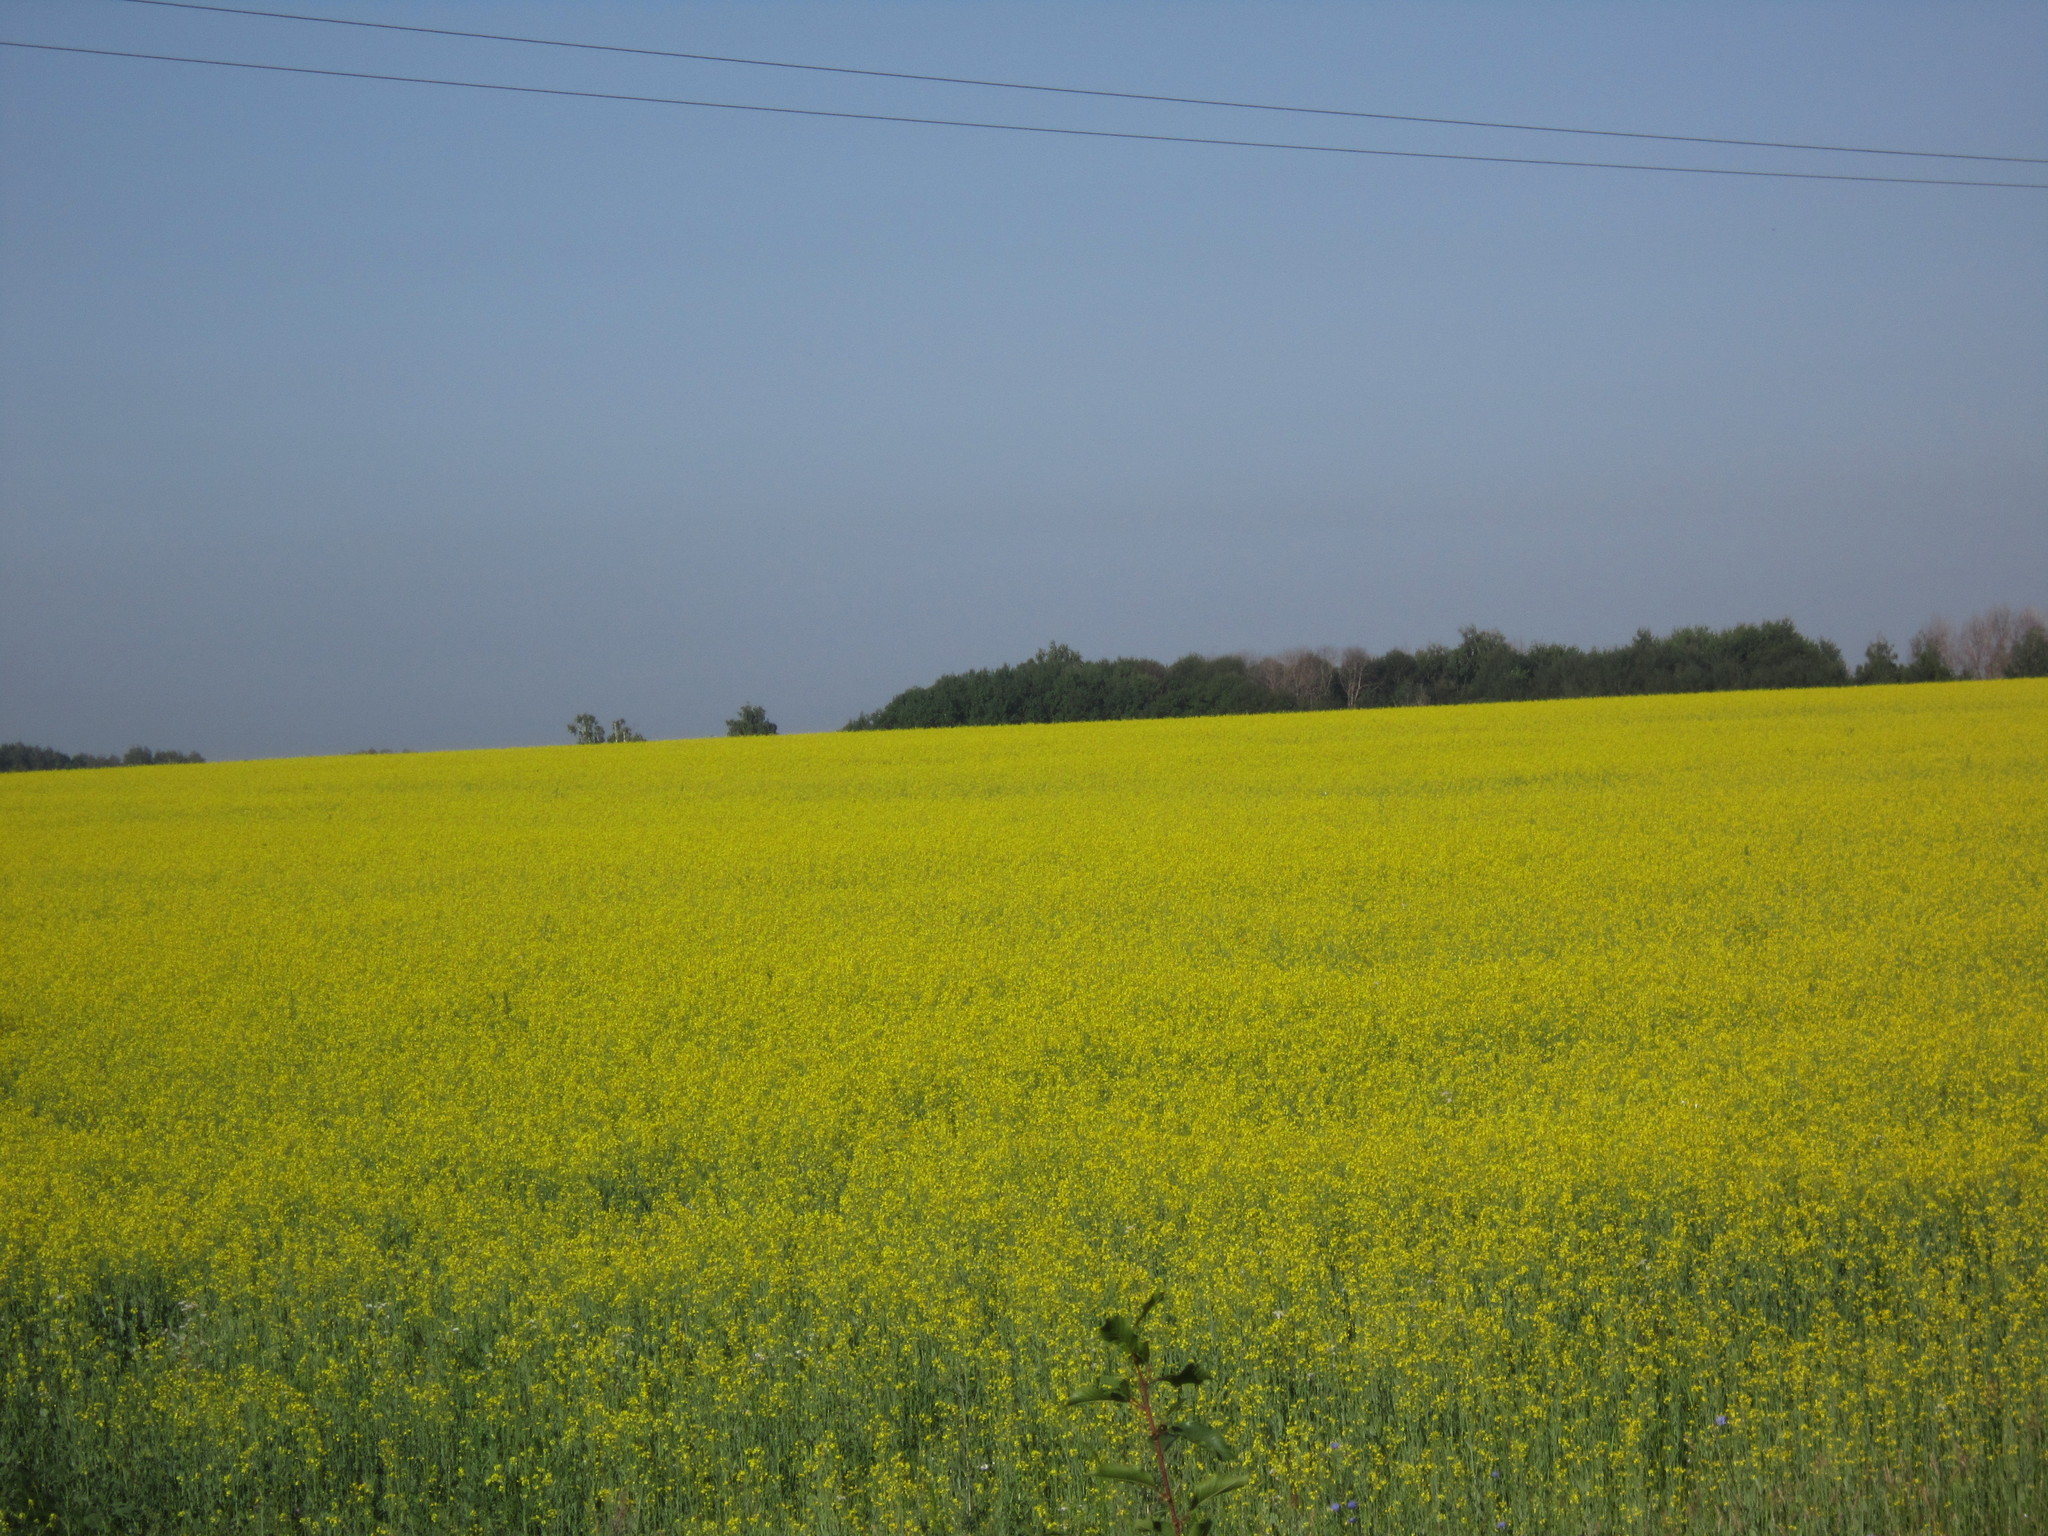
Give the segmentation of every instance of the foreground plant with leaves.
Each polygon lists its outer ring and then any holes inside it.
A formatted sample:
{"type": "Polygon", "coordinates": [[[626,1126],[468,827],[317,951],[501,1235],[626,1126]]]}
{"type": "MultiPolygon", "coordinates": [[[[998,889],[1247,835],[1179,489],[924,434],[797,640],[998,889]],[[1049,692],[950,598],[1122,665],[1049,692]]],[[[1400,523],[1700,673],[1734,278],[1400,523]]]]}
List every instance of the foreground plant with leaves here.
{"type": "Polygon", "coordinates": [[[1081,1389],[1065,1400],[1068,1407],[1107,1402],[1131,1406],[1148,1451],[1146,1465],[1104,1465],[1094,1475],[1140,1488],[1157,1507],[1150,1520],[1151,1530],[1183,1536],[1192,1528],[1193,1536],[1210,1536],[1214,1518],[1195,1515],[1204,1505],[1251,1482],[1250,1472],[1218,1470],[1188,1485],[1184,1475],[1176,1485],[1176,1467],[1183,1454],[1192,1449],[1221,1462],[1231,1460],[1231,1452],[1217,1429],[1198,1419],[1180,1417],[1189,1395],[1211,1379],[1211,1373],[1190,1359],[1171,1372],[1153,1375],[1151,1344],[1138,1332],[1165,1295],[1156,1291],[1140,1306],[1135,1324],[1119,1314],[1104,1320],[1100,1335],[1124,1356],[1132,1375],[1081,1389]],[[1175,1393],[1168,1413],[1153,1397],[1157,1387],[1171,1387],[1175,1393]]]}

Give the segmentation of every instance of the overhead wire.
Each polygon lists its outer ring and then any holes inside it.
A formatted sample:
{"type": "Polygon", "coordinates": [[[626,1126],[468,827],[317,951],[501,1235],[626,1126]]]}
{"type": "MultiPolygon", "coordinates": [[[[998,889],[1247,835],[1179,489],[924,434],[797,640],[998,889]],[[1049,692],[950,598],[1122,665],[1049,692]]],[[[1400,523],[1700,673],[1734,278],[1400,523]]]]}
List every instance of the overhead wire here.
{"type": "Polygon", "coordinates": [[[0,46],[46,52],[474,90],[827,119],[945,127],[1054,136],[1417,160],[1597,169],[1707,176],[2048,191],[2048,183],[2036,183],[1748,168],[1689,166],[1392,149],[1024,124],[773,105],[512,84],[212,58],[0,39],[0,46]]]}
{"type": "Polygon", "coordinates": [[[1763,140],[1477,120],[1056,85],[797,62],[376,21],[205,3],[201,0],[123,0],[126,4],[437,36],[752,67],[1108,99],[1443,126],[1796,151],[2048,165],[2048,157],[2039,157],[1763,140]]]}

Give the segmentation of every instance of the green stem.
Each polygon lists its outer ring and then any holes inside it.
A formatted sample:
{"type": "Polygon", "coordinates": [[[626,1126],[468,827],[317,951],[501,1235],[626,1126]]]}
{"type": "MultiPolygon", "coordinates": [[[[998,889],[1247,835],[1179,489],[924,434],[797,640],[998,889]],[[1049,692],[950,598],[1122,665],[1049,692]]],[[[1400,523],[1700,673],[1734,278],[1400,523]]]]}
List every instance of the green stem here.
{"type": "Polygon", "coordinates": [[[1133,1362],[1136,1366],[1138,1391],[1137,1406],[1155,1458],[1162,1495],[1175,1536],[1183,1536],[1184,1525],[1174,1497],[1164,1446],[1165,1433],[1156,1420],[1151,1404],[1149,1371],[1143,1363],[1133,1362]]]}

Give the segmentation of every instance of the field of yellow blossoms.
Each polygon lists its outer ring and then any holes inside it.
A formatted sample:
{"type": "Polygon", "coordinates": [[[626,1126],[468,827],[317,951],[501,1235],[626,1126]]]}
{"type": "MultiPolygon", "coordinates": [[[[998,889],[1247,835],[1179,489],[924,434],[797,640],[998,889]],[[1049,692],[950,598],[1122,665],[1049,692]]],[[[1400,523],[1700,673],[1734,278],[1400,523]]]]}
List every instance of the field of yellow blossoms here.
{"type": "Polygon", "coordinates": [[[2020,681],[1106,724],[765,738],[9,775],[0,802],[0,1528],[80,1532],[1089,1533],[1129,1529],[1134,1502],[1088,1476],[1115,1420],[1057,1402],[1108,1364],[1093,1325],[1163,1286],[1166,1340],[1216,1371],[1206,1404],[1257,1480],[1222,1506],[1225,1533],[2048,1532],[2048,683],[2020,681]]]}

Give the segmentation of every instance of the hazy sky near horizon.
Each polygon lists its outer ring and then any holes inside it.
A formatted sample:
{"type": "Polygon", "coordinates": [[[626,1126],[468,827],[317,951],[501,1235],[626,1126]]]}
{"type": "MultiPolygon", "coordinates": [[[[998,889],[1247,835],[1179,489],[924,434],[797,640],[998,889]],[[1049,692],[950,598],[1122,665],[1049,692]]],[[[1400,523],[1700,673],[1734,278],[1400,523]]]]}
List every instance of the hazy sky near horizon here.
{"type": "MultiPolygon", "coordinates": [[[[2048,605],[2048,192],[1686,176],[1075,139],[493,93],[0,49],[0,737],[99,752],[139,742],[226,757],[564,741],[570,714],[624,715],[653,737],[715,734],[742,700],[763,702],[785,730],[825,730],[940,672],[1018,659],[1055,638],[1094,656],[1426,644],[1473,622],[1525,639],[1617,644],[1636,630],[1789,616],[1848,651],[1998,602],[2048,605]]],[[[1947,5],[551,4],[308,0],[279,9],[755,57],[1416,114],[1779,140],[2048,156],[2048,6],[1947,5]]],[[[8,0],[0,35],[15,40],[787,106],[1468,153],[2048,181],[2048,167],[1823,155],[1147,105],[439,39],[86,0],[8,0]]]]}

